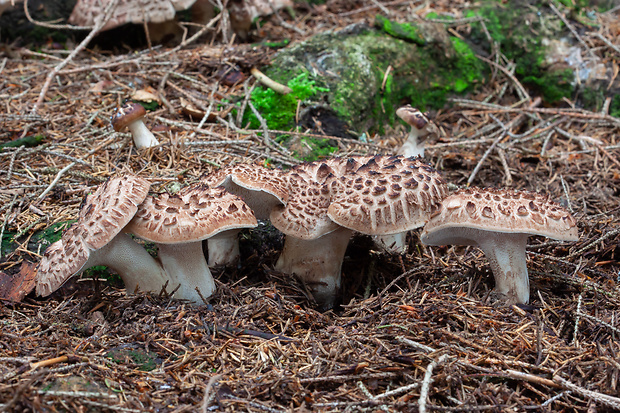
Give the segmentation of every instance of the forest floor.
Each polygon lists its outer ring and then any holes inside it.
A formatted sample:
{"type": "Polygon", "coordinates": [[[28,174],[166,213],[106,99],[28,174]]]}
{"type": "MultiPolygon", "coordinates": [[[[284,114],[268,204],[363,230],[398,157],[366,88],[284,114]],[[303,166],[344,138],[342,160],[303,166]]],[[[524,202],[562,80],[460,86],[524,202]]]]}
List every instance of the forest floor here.
{"type": "MultiPolygon", "coordinates": [[[[161,296],[140,294],[128,296],[118,286],[88,277],[73,281],[47,299],[28,295],[19,301],[1,300],[0,314],[0,407],[6,411],[253,411],[610,411],[620,408],[620,284],[620,118],[576,108],[568,98],[556,105],[533,104],[538,96],[498,69],[473,96],[453,99],[448,107],[432,115],[442,134],[427,147],[427,159],[453,185],[504,186],[547,193],[570,210],[579,223],[580,241],[567,243],[530,237],[528,256],[532,297],[528,305],[506,306],[492,298],[493,278],[483,253],[475,248],[422,246],[413,232],[408,255],[392,256],[376,252],[369,238],[356,235],[349,246],[343,268],[344,287],[338,308],[321,314],[299,280],[273,270],[283,238],[267,226],[245,233],[241,240],[242,260],[238,267],[214,270],[218,289],[207,305],[193,306],[161,296]]],[[[286,168],[300,162],[257,131],[244,129],[239,120],[226,114],[226,104],[248,94],[251,66],[268,63],[274,51],[263,46],[221,44],[221,23],[216,24],[211,40],[189,41],[176,48],[160,47],[118,55],[85,48],[57,71],[67,52],[49,47],[36,51],[6,47],[0,56],[0,144],[24,137],[44,137],[30,146],[4,147],[0,153],[0,234],[17,241],[17,249],[0,251],[0,268],[6,280],[27,281],[45,248],[36,233],[75,218],[83,197],[109,177],[127,170],[152,179],[154,192],[193,182],[202,174],[234,162],[266,162],[286,168]],[[159,147],[136,151],[126,134],[114,133],[108,122],[116,107],[139,90],[154,93],[161,101],[160,108],[148,114],[149,125],[167,125],[159,147]],[[190,103],[203,115],[210,108],[222,116],[191,119],[181,109],[190,103]],[[220,75],[231,66],[246,80],[228,87],[220,75]]],[[[330,1],[327,5],[297,8],[295,20],[285,12],[266,20],[257,37],[296,42],[317,33],[373,19],[377,13],[388,10],[391,19],[403,21],[431,10],[419,7],[413,13],[410,2],[330,1]]],[[[384,135],[369,135],[367,141],[330,137],[340,155],[393,153],[407,133],[399,126],[384,135]]],[[[603,44],[597,32],[617,45],[619,36],[602,19],[598,27],[580,32],[592,50],[618,69],[620,54],[603,44]]],[[[439,1],[433,10],[461,17],[465,4],[439,1]]],[[[456,33],[467,33],[467,23],[451,28],[456,33]]]]}

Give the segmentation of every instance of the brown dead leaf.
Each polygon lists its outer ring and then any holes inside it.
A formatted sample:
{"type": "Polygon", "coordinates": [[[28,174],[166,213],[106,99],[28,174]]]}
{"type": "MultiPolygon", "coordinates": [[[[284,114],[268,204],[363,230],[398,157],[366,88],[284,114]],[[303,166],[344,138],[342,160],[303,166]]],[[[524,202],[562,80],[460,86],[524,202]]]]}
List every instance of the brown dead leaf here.
{"type": "Polygon", "coordinates": [[[0,298],[12,301],[19,302],[30,292],[34,289],[36,273],[36,264],[25,261],[24,260],[19,271],[13,275],[9,275],[3,272],[0,272],[0,298]]]}

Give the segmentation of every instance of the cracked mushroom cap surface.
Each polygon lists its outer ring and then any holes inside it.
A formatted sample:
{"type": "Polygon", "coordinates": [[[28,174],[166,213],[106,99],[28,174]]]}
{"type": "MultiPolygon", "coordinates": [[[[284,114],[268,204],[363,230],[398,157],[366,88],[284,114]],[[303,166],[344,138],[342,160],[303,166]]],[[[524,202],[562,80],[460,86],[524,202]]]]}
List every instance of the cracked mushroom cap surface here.
{"type": "Polygon", "coordinates": [[[469,188],[460,190],[444,199],[440,207],[425,227],[421,239],[426,245],[442,245],[459,243],[456,228],[468,228],[487,231],[538,235],[564,241],[578,241],[578,229],[575,220],[568,211],[550,199],[548,195],[531,192],[508,189],[480,188],[469,188]]]}
{"type": "MultiPolygon", "coordinates": [[[[101,30],[108,30],[121,25],[129,23],[140,24],[144,22],[159,23],[174,19],[176,10],[183,10],[189,8],[196,0],[119,0],[117,5],[113,11],[111,17],[101,30]]],[[[69,23],[80,26],[93,26],[97,18],[100,18],[111,0],[78,0],[69,18],[69,23]]]]}
{"type": "Polygon", "coordinates": [[[330,195],[329,186],[307,179],[295,173],[289,173],[289,203],[277,206],[271,211],[270,218],[271,224],[284,234],[306,240],[312,240],[334,231],[339,227],[326,215],[330,204],[330,195]]]}
{"type": "Polygon", "coordinates": [[[36,284],[36,294],[40,296],[47,296],[62,286],[63,283],[73,275],[79,272],[87,262],[90,254],[88,247],[84,243],[82,231],[78,224],[74,224],[73,226],[63,233],[61,239],[49,245],[45,251],[37,269],[36,284]]]}
{"type": "Polygon", "coordinates": [[[99,186],[95,192],[86,196],[79,212],[78,221],[64,232],[60,240],[52,244],[47,248],[39,265],[37,273],[37,294],[44,296],[48,295],[57,289],[71,276],[79,272],[86,263],[90,255],[90,251],[98,250],[110,242],[119,234],[132,218],[138,209],[138,205],[146,198],[151,184],[146,180],[134,175],[125,175],[111,178],[103,184],[99,186]]]}
{"type": "Polygon", "coordinates": [[[87,246],[94,250],[101,248],[113,239],[130,221],[138,210],[138,206],[144,201],[150,188],[150,182],[135,175],[126,175],[109,179],[93,193],[86,196],[79,211],[78,224],[83,231],[83,237],[87,246]]]}
{"type": "Polygon", "coordinates": [[[306,240],[316,239],[334,231],[339,227],[328,215],[328,211],[331,201],[331,188],[335,180],[339,179],[342,175],[356,170],[373,157],[367,156],[352,156],[350,157],[338,157],[296,165],[288,171],[287,177],[288,181],[289,200],[286,205],[274,208],[270,215],[270,221],[277,229],[287,235],[306,240]]]}
{"type": "Polygon", "coordinates": [[[288,202],[288,181],[285,175],[281,170],[267,168],[257,164],[246,164],[240,163],[228,167],[222,168],[201,178],[201,182],[211,187],[216,187],[221,185],[225,186],[229,180],[242,187],[249,190],[266,192],[274,196],[284,204],[288,202]]]}
{"type": "Polygon", "coordinates": [[[251,209],[238,197],[228,193],[222,188],[210,188],[204,184],[198,184],[183,189],[175,194],[164,194],[154,197],[149,195],[139,207],[134,217],[124,230],[148,241],[164,244],[176,244],[194,242],[206,239],[223,231],[232,229],[253,228],[257,226],[257,221],[251,209]]]}
{"type": "Polygon", "coordinates": [[[346,174],[332,184],[332,197],[328,212],[328,216],[339,225],[365,234],[376,235],[385,235],[408,231],[423,226],[447,195],[447,185],[435,169],[417,158],[406,158],[402,156],[375,156],[356,170],[346,174]]]}

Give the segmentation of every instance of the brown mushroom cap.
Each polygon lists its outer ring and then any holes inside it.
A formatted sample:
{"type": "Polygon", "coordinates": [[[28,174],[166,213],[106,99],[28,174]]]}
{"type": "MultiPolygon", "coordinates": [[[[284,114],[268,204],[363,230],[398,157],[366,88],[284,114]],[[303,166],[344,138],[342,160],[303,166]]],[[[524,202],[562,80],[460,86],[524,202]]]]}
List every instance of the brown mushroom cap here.
{"type": "Polygon", "coordinates": [[[376,156],[355,171],[342,176],[332,187],[332,200],[328,210],[328,216],[339,225],[363,233],[377,235],[393,234],[422,227],[447,193],[447,185],[436,170],[417,158],[405,158],[401,156],[376,156]]]}
{"type": "Polygon", "coordinates": [[[37,271],[37,294],[47,296],[57,289],[71,276],[78,273],[87,265],[108,265],[117,270],[130,289],[135,286],[143,275],[152,279],[144,279],[141,286],[151,288],[153,284],[157,287],[163,279],[163,275],[154,261],[143,248],[134,243],[123,234],[119,234],[137,211],[139,205],[147,195],[150,185],[148,181],[133,175],[126,175],[109,179],[93,193],[86,196],[82,204],[77,222],[63,234],[61,239],[47,248],[37,271]],[[127,269],[126,263],[133,254],[134,269],[127,269]],[[122,257],[106,256],[108,251],[112,255],[122,253],[122,257]],[[150,274],[142,274],[140,269],[147,269],[150,274]]]}
{"type": "Polygon", "coordinates": [[[150,188],[150,182],[142,178],[132,175],[126,175],[109,179],[94,192],[85,198],[80,209],[78,221],[83,232],[83,236],[87,246],[93,249],[99,249],[112,240],[129,222],[138,210],[138,206],[142,203],[147,196],[150,188]]]}
{"type": "Polygon", "coordinates": [[[124,130],[129,124],[144,117],[146,115],[146,111],[144,107],[137,103],[128,102],[116,111],[118,112],[113,115],[111,119],[111,123],[115,131],[119,132],[124,130]]]}
{"type": "Polygon", "coordinates": [[[282,171],[278,169],[271,169],[255,164],[242,164],[240,163],[220,169],[211,174],[205,176],[201,178],[201,182],[206,184],[211,187],[222,186],[230,190],[230,181],[246,189],[253,191],[260,191],[268,193],[278,199],[280,203],[286,204],[288,197],[288,183],[282,171]]]}
{"type": "Polygon", "coordinates": [[[78,225],[75,224],[65,232],[60,240],[53,243],[46,249],[37,270],[36,293],[41,296],[45,296],[49,295],[56,290],[68,279],[73,275],[78,273],[84,266],[87,262],[89,257],[89,249],[84,243],[82,236],[82,232],[78,225]]]}
{"type": "Polygon", "coordinates": [[[289,178],[289,202],[285,205],[279,205],[272,209],[270,219],[272,225],[285,234],[304,240],[316,239],[339,228],[327,215],[330,199],[329,187],[311,180],[307,180],[295,173],[290,173],[289,178]]]}
{"type": "Polygon", "coordinates": [[[173,195],[169,194],[163,194],[157,197],[148,196],[139,207],[135,216],[124,230],[148,241],[164,244],[176,244],[187,243],[204,240],[225,230],[256,227],[257,223],[253,213],[247,205],[238,197],[228,193],[222,188],[211,188],[203,184],[188,187],[173,195]]]}
{"type": "Polygon", "coordinates": [[[398,116],[409,125],[416,128],[420,130],[424,129],[430,122],[428,118],[418,109],[414,108],[410,105],[406,105],[397,109],[396,114],[398,116]]]}
{"type": "MultiPolygon", "coordinates": [[[[121,25],[129,23],[141,24],[145,22],[158,23],[174,19],[176,10],[182,10],[191,6],[196,0],[119,0],[118,4],[112,12],[112,15],[101,30],[108,30],[121,25]]],[[[102,15],[109,2],[100,0],[78,0],[69,19],[69,23],[81,26],[91,26],[95,24],[96,19],[102,15]]]]}
{"type": "Polygon", "coordinates": [[[509,189],[492,189],[468,188],[456,192],[445,199],[430,221],[426,224],[421,240],[428,245],[435,245],[458,244],[458,234],[456,228],[468,228],[485,231],[539,235],[563,241],[574,241],[578,239],[578,230],[574,218],[562,207],[551,200],[549,196],[536,193],[509,189]]]}

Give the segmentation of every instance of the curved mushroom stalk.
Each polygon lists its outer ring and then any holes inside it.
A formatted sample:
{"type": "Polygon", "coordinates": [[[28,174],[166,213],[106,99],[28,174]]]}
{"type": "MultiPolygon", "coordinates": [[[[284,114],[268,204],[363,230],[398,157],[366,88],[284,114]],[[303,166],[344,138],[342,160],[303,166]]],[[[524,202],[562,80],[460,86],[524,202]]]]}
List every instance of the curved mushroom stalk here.
{"type": "Polygon", "coordinates": [[[179,286],[174,295],[175,298],[186,299],[194,303],[199,304],[203,303],[201,296],[206,299],[214,293],[215,289],[215,283],[204,256],[202,249],[202,241],[180,244],[158,244],[159,251],[158,255],[163,267],[168,274],[170,278],[169,290],[172,291],[179,286]],[[200,290],[200,294],[196,291],[200,290]]]}
{"type": "Polygon", "coordinates": [[[112,241],[99,250],[91,251],[89,258],[83,269],[99,265],[104,265],[116,271],[124,282],[127,293],[130,294],[139,291],[155,292],[159,293],[169,278],[162,267],[142,246],[132,240],[130,236],[120,232],[112,241]]]}
{"type": "Polygon", "coordinates": [[[526,257],[526,249],[528,234],[517,233],[511,234],[488,232],[483,238],[478,240],[478,244],[489,261],[490,266],[494,275],[495,283],[495,290],[507,297],[507,304],[519,303],[526,304],[529,302],[530,291],[526,257]]]}
{"type": "Polygon", "coordinates": [[[239,258],[240,254],[238,237],[240,230],[231,230],[229,231],[225,231],[212,237],[207,240],[208,250],[208,266],[211,267],[234,264],[239,258]]]}
{"type": "Polygon", "coordinates": [[[352,234],[351,230],[344,228],[340,228],[319,238],[311,240],[304,240],[290,236],[286,237],[283,250],[275,266],[276,270],[290,274],[295,274],[301,278],[308,287],[321,309],[326,310],[334,306],[336,295],[341,287],[341,269],[348,242],[352,234]]]}
{"type": "Polygon", "coordinates": [[[135,146],[139,149],[151,147],[159,145],[159,142],[153,134],[146,126],[142,120],[138,120],[131,123],[127,125],[134,139],[135,146]]]}
{"type": "Polygon", "coordinates": [[[407,157],[424,157],[425,147],[424,140],[421,140],[422,132],[413,128],[412,128],[409,134],[407,140],[403,144],[397,154],[407,157]]]}

